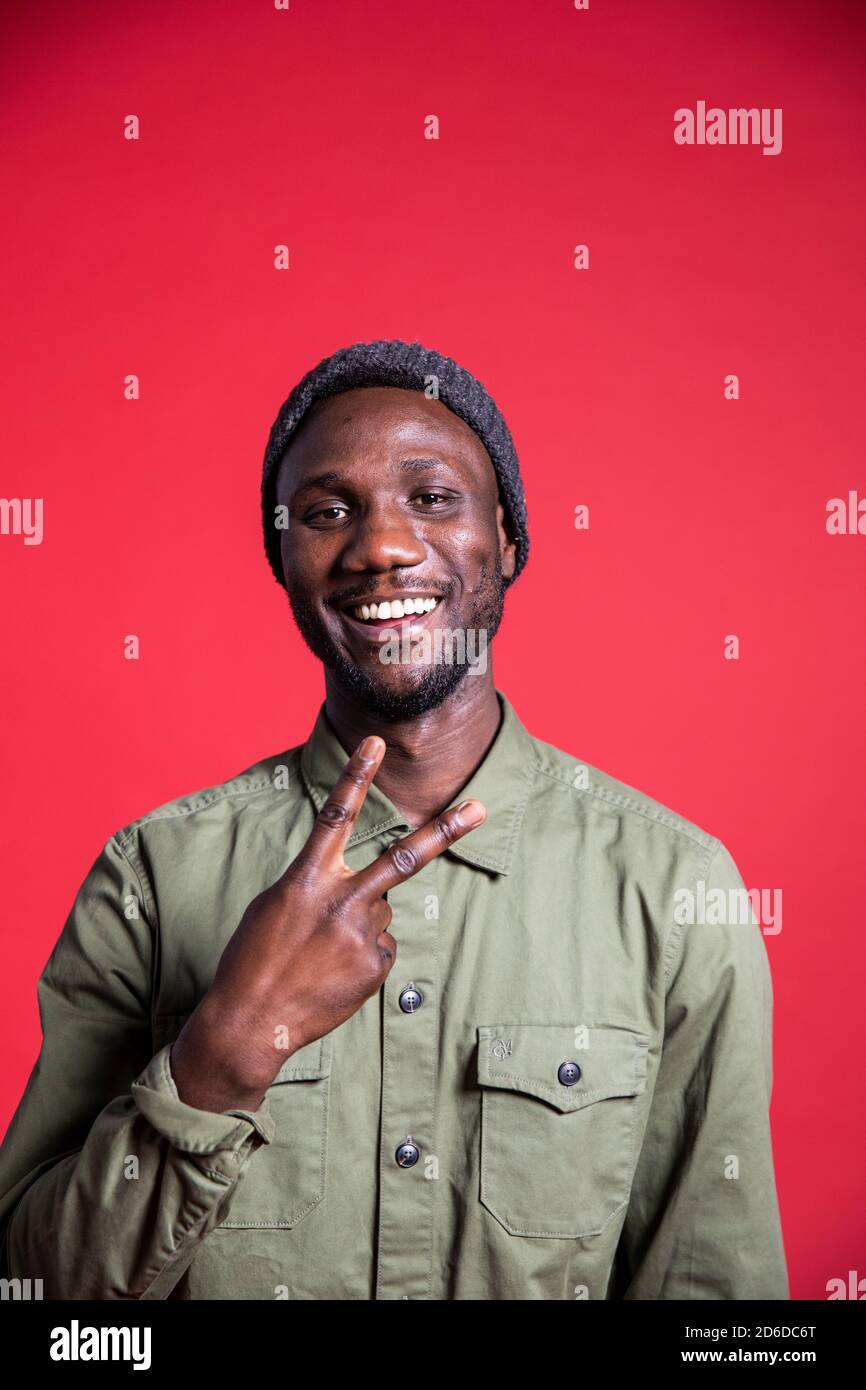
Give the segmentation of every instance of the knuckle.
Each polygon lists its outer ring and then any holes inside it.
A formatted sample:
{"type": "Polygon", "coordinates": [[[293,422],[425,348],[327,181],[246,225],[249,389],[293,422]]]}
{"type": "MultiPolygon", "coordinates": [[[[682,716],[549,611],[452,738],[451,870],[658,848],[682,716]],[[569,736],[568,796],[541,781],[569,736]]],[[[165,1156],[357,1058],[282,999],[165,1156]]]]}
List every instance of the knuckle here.
{"type": "Polygon", "coordinates": [[[317,820],[320,825],[330,829],[338,829],[345,825],[350,818],[350,813],[347,807],[340,801],[334,799],[330,799],[325,802],[317,816],[317,820]]]}
{"type": "Polygon", "coordinates": [[[364,787],[368,780],[366,772],[359,766],[350,763],[346,768],[343,775],[346,781],[352,785],[358,787],[364,787]]]}
{"type": "Polygon", "coordinates": [[[408,876],[414,873],[418,866],[418,857],[414,851],[403,843],[397,842],[390,846],[387,852],[388,858],[393,868],[401,875],[408,876]]]}
{"type": "Polygon", "coordinates": [[[384,963],[391,964],[396,960],[397,952],[397,944],[395,939],[387,933],[380,940],[378,944],[378,951],[384,963]]]}
{"type": "Polygon", "coordinates": [[[455,819],[444,814],[436,817],[434,824],[434,829],[437,836],[440,840],[446,844],[452,843],[457,837],[457,825],[455,819]]]}
{"type": "Polygon", "coordinates": [[[393,917],[393,913],[388,904],[380,899],[374,906],[371,915],[371,925],[380,933],[384,932],[390,927],[393,917]]]}

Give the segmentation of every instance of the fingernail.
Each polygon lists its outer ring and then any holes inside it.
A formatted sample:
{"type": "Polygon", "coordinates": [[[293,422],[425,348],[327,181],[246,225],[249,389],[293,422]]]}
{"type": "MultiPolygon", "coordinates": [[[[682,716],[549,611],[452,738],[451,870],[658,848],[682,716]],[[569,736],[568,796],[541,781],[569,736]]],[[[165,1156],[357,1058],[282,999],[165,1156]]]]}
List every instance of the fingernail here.
{"type": "Polygon", "coordinates": [[[486,816],[486,810],[481,802],[469,799],[459,804],[457,808],[457,818],[463,826],[474,826],[480,824],[486,816]]]}
{"type": "Polygon", "coordinates": [[[374,761],[378,754],[380,745],[383,741],[375,736],[369,736],[364,739],[359,747],[359,754],[364,761],[368,763],[374,761]]]}

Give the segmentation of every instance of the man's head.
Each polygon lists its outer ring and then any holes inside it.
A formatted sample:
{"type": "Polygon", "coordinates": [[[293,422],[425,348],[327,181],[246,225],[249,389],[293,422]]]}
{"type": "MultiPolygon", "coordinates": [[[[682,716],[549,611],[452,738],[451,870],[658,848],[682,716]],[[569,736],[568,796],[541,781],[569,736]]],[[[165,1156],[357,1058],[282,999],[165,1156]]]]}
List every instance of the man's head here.
{"type": "Polygon", "coordinates": [[[505,589],[525,564],[528,547],[523,494],[516,454],[506,424],[481,383],[450,360],[413,343],[358,344],[325,360],[296,387],[277,416],[266,453],[262,497],[266,552],[278,581],[286,588],[301,634],[345,695],[386,720],[409,720],[442,702],[478,664],[477,655],[499,628],[505,589]]]}

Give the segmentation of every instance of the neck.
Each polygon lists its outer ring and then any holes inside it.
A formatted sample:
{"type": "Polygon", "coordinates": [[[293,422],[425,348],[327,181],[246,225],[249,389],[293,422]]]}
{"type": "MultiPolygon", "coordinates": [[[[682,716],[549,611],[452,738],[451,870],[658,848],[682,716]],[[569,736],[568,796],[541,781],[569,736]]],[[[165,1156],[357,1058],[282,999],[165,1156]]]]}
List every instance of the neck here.
{"type": "Polygon", "coordinates": [[[491,662],[483,676],[468,675],[442,704],[406,722],[391,722],[369,712],[345,695],[326,672],[326,715],[348,756],[366,735],[376,734],[386,742],[386,752],[375,778],[376,785],[393,803],[414,829],[447,808],[481,763],[497,733],[502,715],[494,685],[492,666],[491,662]]]}

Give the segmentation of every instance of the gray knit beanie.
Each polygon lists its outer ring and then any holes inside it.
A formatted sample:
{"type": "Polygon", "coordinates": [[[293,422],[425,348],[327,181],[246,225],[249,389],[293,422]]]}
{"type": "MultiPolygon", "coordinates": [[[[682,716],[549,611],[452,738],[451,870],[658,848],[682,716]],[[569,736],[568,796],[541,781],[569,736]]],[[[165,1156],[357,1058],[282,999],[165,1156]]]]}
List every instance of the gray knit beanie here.
{"type": "Polygon", "coordinates": [[[342,348],[323,360],[303,377],[283,404],[272,427],[265,453],[262,484],[262,508],[265,550],[276,580],[284,587],[280,549],[280,532],[275,525],[276,479],[281,458],[296,428],[315,401],[360,387],[385,386],[434,391],[440,401],[473,429],[487,449],[499,481],[501,498],[516,544],[515,573],[507,583],[512,583],[526,563],[529,546],[525,501],[517,454],[509,429],[497,406],[480,381],[453,360],[416,342],[381,340],[342,348]]]}

